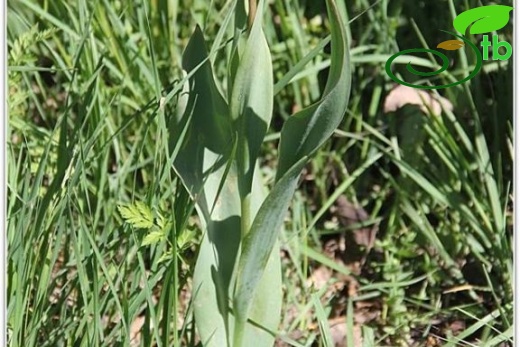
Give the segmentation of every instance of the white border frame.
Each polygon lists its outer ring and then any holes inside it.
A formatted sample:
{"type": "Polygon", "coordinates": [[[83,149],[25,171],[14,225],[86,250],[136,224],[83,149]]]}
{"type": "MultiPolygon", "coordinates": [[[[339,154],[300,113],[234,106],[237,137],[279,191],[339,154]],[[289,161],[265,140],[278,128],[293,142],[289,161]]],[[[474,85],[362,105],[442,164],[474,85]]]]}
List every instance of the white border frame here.
{"type": "Polygon", "coordinates": [[[518,119],[519,113],[518,104],[515,95],[518,95],[519,91],[520,72],[519,68],[520,64],[520,54],[516,54],[515,51],[520,48],[520,17],[519,13],[520,0],[514,1],[513,18],[514,37],[513,38],[513,70],[514,74],[513,89],[513,143],[514,147],[513,164],[513,237],[514,241],[513,248],[513,290],[514,300],[513,299],[514,310],[513,322],[514,328],[514,345],[517,345],[517,339],[520,335],[520,326],[518,320],[520,314],[518,304],[518,288],[520,288],[520,276],[517,275],[517,270],[519,263],[518,250],[520,250],[520,243],[518,223],[520,221],[518,212],[519,192],[520,172],[517,160],[520,156],[520,147],[517,140],[519,129],[518,119]]]}
{"type": "MultiPolygon", "coordinates": [[[[2,288],[2,293],[0,296],[0,305],[1,309],[0,318],[0,326],[2,330],[0,337],[0,345],[7,346],[7,303],[6,299],[7,291],[6,283],[7,269],[7,245],[6,241],[7,233],[7,217],[6,213],[7,185],[7,171],[6,152],[7,130],[7,40],[6,32],[7,26],[7,5],[6,0],[1,2],[2,11],[0,17],[0,40],[2,44],[1,52],[3,68],[0,69],[0,94],[3,98],[2,104],[0,108],[1,125],[0,138],[0,160],[3,165],[0,171],[0,178],[2,194],[2,199],[0,199],[0,206],[2,219],[3,229],[2,237],[0,237],[0,244],[2,248],[0,252],[0,288],[2,288]]],[[[515,97],[513,100],[513,127],[514,131],[513,138],[514,151],[513,190],[514,203],[513,207],[514,213],[513,221],[514,237],[513,251],[514,261],[513,278],[514,300],[514,341],[516,346],[516,339],[520,334],[518,299],[517,291],[520,286],[520,276],[517,275],[516,270],[519,264],[519,258],[517,252],[520,248],[520,241],[518,223],[520,221],[517,207],[519,202],[519,190],[518,185],[520,181],[520,171],[518,165],[517,158],[520,158],[520,147],[517,140],[517,135],[520,129],[518,122],[519,113],[518,104],[515,97]]],[[[520,48],[520,16],[518,13],[520,10],[520,0],[516,0],[514,4],[513,16],[514,20],[513,25],[514,29],[513,50],[513,68],[514,74],[513,95],[519,95],[520,77],[520,54],[516,54],[515,50],[520,48]]]]}
{"type": "Polygon", "coordinates": [[[0,110],[0,116],[2,119],[0,137],[0,160],[3,165],[0,171],[0,178],[2,195],[2,199],[0,199],[1,219],[3,230],[0,244],[2,248],[0,251],[0,264],[1,268],[0,283],[0,288],[2,288],[2,292],[0,296],[0,305],[1,309],[0,318],[0,326],[2,330],[0,337],[3,346],[7,346],[7,284],[6,280],[7,276],[7,244],[6,240],[7,234],[7,217],[6,213],[7,191],[7,172],[6,151],[7,129],[7,32],[7,0],[0,2],[3,10],[0,16],[0,40],[2,44],[1,54],[2,58],[2,68],[0,72],[1,81],[0,86],[0,94],[3,100],[0,110]]]}

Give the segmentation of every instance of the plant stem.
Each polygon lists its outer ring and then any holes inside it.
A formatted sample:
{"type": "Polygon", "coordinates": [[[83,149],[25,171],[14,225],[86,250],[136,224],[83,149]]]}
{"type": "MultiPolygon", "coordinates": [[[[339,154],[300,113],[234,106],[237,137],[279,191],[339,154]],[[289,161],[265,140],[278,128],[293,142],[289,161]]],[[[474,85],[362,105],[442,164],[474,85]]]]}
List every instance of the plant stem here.
{"type": "MultiPolygon", "coordinates": [[[[243,245],[244,239],[248,232],[251,224],[251,191],[241,198],[241,248],[243,245]]],[[[244,333],[246,326],[247,317],[241,317],[241,313],[236,309],[237,305],[234,302],[234,311],[235,319],[233,339],[233,347],[241,347],[243,342],[244,333]]],[[[245,178],[246,177],[242,177],[240,184],[243,186],[245,178]]]]}
{"type": "Polygon", "coordinates": [[[250,193],[245,196],[245,197],[241,199],[241,238],[243,242],[243,240],[249,229],[251,224],[251,195],[250,193]]]}
{"type": "Polygon", "coordinates": [[[248,19],[249,29],[252,27],[256,13],[257,9],[257,0],[249,0],[249,8],[248,19]]]}
{"type": "Polygon", "coordinates": [[[241,347],[242,345],[245,327],[245,323],[244,325],[239,319],[236,319],[236,321],[234,331],[233,347],[241,347]]]}

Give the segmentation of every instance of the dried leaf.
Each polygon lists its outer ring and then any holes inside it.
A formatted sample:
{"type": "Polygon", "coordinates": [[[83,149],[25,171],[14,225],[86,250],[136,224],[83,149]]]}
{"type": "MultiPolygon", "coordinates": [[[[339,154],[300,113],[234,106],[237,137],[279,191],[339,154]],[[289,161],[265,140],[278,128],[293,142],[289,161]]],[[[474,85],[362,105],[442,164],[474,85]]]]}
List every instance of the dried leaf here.
{"type": "MultiPolygon", "coordinates": [[[[340,196],[337,201],[337,211],[340,221],[347,226],[364,222],[369,219],[368,213],[361,207],[357,207],[347,200],[344,196],[340,196]]],[[[365,247],[367,249],[371,249],[375,242],[375,237],[379,227],[375,224],[373,227],[367,228],[360,228],[352,231],[354,240],[357,245],[365,247]]]]}
{"type": "MultiPolygon", "coordinates": [[[[350,270],[355,274],[359,274],[366,260],[368,254],[375,244],[376,235],[379,228],[378,224],[367,227],[362,227],[347,231],[344,235],[345,239],[345,251],[342,255],[343,260],[350,270]]],[[[368,213],[361,207],[357,207],[347,200],[344,196],[340,196],[336,202],[337,208],[336,212],[339,220],[344,226],[349,227],[367,221],[369,217],[368,213]]]]}
{"type": "Polygon", "coordinates": [[[440,115],[444,107],[452,112],[453,106],[449,100],[445,98],[436,96],[426,91],[401,85],[399,85],[391,91],[386,97],[384,105],[384,112],[387,113],[394,112],[407,104],[414,105],[418,105],[424,113],[429,114],[428,108],[430,108],[434,115],[440,115]]]}

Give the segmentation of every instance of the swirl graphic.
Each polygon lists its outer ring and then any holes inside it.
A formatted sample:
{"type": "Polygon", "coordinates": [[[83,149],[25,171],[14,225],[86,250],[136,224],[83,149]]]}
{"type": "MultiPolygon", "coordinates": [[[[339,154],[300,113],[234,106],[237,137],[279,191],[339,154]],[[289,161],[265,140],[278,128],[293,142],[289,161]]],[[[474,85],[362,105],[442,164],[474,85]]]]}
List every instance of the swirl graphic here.
{"type": "Polygon", "coordinates": [[[426,72],[419,71],[413,68],[410,62],[407,64],[406,69],[411,73],[418,76],[426,77],[438,75],[446,70],[449,66],[449,61],[446,55],[436,50],[419,48],[404,50],[393,55],[386,61],[385,70],[391,79],[398,83],[409,87],[421,89],[439,89],[456,86],[469,80],[475,76],[481,69],[483,61],[482,55],[477,46],[476,46],[464,37],[448,31],[440,30],[442,31],[459,38],[466,44],[470,46],[476,55],[477,60],[474,68],[470,75],[459,81],[448,84],[431,86],[417,85],[404,81],[395,76],[391,69],[392,62],[398,57],[404,54],[413,53],[431,53],[442,59],[442,67],[436,71],[426,72]]]}

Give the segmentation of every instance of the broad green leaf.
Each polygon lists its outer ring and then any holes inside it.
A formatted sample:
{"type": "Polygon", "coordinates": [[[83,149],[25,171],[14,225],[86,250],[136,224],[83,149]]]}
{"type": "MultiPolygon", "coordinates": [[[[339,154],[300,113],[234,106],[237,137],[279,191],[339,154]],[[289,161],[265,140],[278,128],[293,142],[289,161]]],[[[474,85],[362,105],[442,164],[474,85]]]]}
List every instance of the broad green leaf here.
{"type": "Polygon", "coordinates": [[[231,51],[230,60],[228,63],[228,95],[230,100],[233,89],[233,84],[238,68],[240,59],[239,54],[243,49],[245,39],[243,34],[246,28],[247,20],[247,15],[244,0],[237,0],[234,13],[234,30],[233,43],[231,51]]]}
{"type": "MultiPolygon", "coordinates": [[[[193,280],[194,309],[197,327],[204,346],[233,346],[231,339],[234,333],[235,321],[233,316],[229,314],[227,305],[231,305],[232,288],[234,263],[236,258],[238,244],[240,240],[240,220],[236,214],[228,219],[216,221],[214,216],[202,242],[195,268],[193,280]]],[[[246,346],[272,346],[275,338],[266,331],[276,331],[279,324],[282,298],[281,283],[281,266],[278,250],[273,248],[264,274],[253,299],[250,319],[258,325],[265,328],[258,328],[251,324],[238,327],[244,334],[244,342],[246,346]]],[[[230,174],[232,178],[227,180],[218,200],[216,211],[227,214],[231,213],[230,204],[226,202],[232,197],[234,201],[234,210],[240,211],[239,198],[236,189],[236,176],[230,174]]],[[[265,194],[261,190],[261,185],[255,183],[252,193],[252,209],[254,213],[258,210],[265,194]]],[[[211,190],[212,184],[208,182],[205,189],[211,190]]],[[[258,173],[255,173],[255,182],[259,182],[258,173]]]]}
{"type": "Polygon", "coordinates": [[[475,8],[463,12],[456,17],[453,22],[454,28],[459,32],[464,35],[468,27],[473,23],[470,29],[470,34],[482,34],[498,30],[504,27],[509,21],[509,13],[513,8],[513,7],[502,5],[489,5],[475,8]]]}
{"type": "MultiPolygon", "coordinates": [[[[194,311],[197,328],[204,346],[228,346],[228,336],[232,333],[230,326],[229,301],[228,299],[231,280],[240,242],[240,200],[237,193],[236,184],[236,171],[234,166],[227,177],[217,201],[212,216],[207,212],[208,208],[201,200],[197,202],[196,208],[201,220],[205,232],[195,267],[193,278],[193,297],[194,311]]],[[[209,175],[204,187],[202,196],[211,204],[216,197],[219,184],[222,179],[225,170],[222,166],[221,169],[209,175]]]]}
{"type": "Polygon", "coordinates": [[[195,133],[198,141],[202,141],[204,146],[216,153],[220,153],[223,149],[229,151],[231,140],[231,124],[229,118],[229,111],[225,100],[219,92],[213,78],[213,72],[208,58],[206,46],[201,29],[197,26],[190,40],[183,56],[183,69],[187,71],[193,71],[199,64],[204,63],[190,80],[190,96],[187,108],[193,107],[193,130],[195,133]]]}
{"type": "Polygon", "coordinates": [[[273,77],[271,55],[262,28],[262,12],[264,1],[260,0],[259,9],[243,50],[233,84],[230,102],[230,108],[231,116],[234,122],[234,130],[238,134],[237,163],[239,174],[239,187],[242,198],[250,193],[256,158],[271,120],[273,107],[273,77]]]}
{"type": "MultiPolygon", "coordinates": [[[[214,80],[202,34],[198,28],[193,35],[183,55],[183,66],[188,73],[196,71],[190,81],[190,87],[185,114],[170,125],[173,146],[187,124],[188,129],[182,145],[174,161],[174,168],[192,197],[196,202],[196,209],[202,224],[204,234],[193,276],[193,300],[195,320],[199,335],[204,346],[230,346],[229,336],[233,336],[233,318],[229,309],[234,269],[240,241],[241,210],[237,178],[237,166],[233,158],[233,137],[230,130],[231,118],[227,103],[219,93],[214,80]],[[212,124],[220,129],[216,132],[212,124]]],[[[281,285],[280,262],[277,252],[273,252],[274,255],[269,263],[269,273],[263,279],[254,304],[258,309],[252,311],[252,318],[258,326],[263,326],[270,330],[276,330],[280,319],[281,301],[281,285]]],[[[245,330],[247,344],[267,346],[274,344],[274,337],[258,327],[248,324],[245,330]]],[[[263,199],[261,188],[254,188],[252,194],[252,213],[258,209],[263,199]]]]}
{"type": "MultiPolygon", "coordinates": [[[[252,300],[259,281],[266,270],[266,265],[276,241],[291,199],[296,188],[299,176],[309,157],[324,141],[330,137],[346,112],[350,90],[351,76],[347,35],[345,29],[346,23],[343,23],[333,0],[327,0],[327,4],[332,32],[332,59],[329,77],[323,97],[320,101],[290,118],[284,125],[282,132],[279,166],[276,183],[255,217],[250,230],[243,241],[241,254],[238,266],[234,303],[238,324],[244,324],[248,319],[252,300]]],[[[240,334],[240,329],[236,329],[236,334],[234,340],[234,347],[247,346],[240,334]]]]}
{"type": "Polygon", "coordinates": [[[233,347],[247,346],[243,333],[243,327],[248,318],[252,300],[260,280],[266,271],[266,266],[274,247],[285,215],[291,199],[297,186],[298,178],[308,158],[304,157],[276,184],[263,203],[255,217],[250,231],[243,242],[240,258],[235,289],[234,307],[238,328],[236,328],[233,347]]]}
{"type": "MultiPolygon", "coordinates": [[[[189,122],[184,142],[174,161],[174,168],[188,191],[196,203],[196,208],[204,227],[205,235],[199,253],[194,274],[194,311],[197,327],[202,340],[214,340],[214,346],[219,345],[225,346],[227,342],[228,316],[227,293],[240,240],[240,202],[233,190],[232,182],[223,188],[221,193],[222,203],[216,203],[214,214],[210,214],[211,208],[217,197],[217,190],[223,178],[227,163],[231,160],[230,156],[232,146],[231,125],[227,103],[219,93],[215,83],[202,32],[198,27],[193,34],[183,55],[183,68],[189,73],[197,69],[190,81],[190,85],[186,111],[182,118],[176,124],[169,126],[174,144],[179,137],[185,123],[189,122]]],[[[228,175],[236,177],[234,167],[228,175]]]]}
{"type": "Polygon", "coordinates": [[[341,121],[347,108],[351,85],[351,74],[350,59],[347,40],[347,35],[338,12],[334,1],[328,0],[328,5],[331,24],[332,53],[329,77],[321,100],[307,108],[293,115],[287,120],[282,129],[279,152],[280,151],[277,175],[277,181],[302,157],[310,155],[330,137],[341,121]]]}

